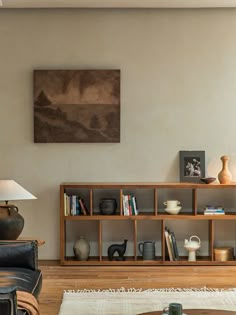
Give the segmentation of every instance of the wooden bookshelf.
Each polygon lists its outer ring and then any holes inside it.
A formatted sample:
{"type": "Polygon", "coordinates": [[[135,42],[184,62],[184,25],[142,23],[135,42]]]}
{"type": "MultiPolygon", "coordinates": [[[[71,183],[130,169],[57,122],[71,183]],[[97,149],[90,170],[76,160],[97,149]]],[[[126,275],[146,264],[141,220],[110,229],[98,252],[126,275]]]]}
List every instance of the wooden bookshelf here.
{"type": "MultiPolygon", "coordinates": [[[[214,260],[213,250],[216,243],[216,233],[217,221],[225,222],[236,221],[236,204],[234,204],[236,183],[224,185],[217,183],[208,184],[188,183],[137,183],[124,182],[122,183],[64,183],[60,185],[60,259],[61,265],[112,265],[116,266],[139,265],[178,265],[182,266],[191,265],[236,265],[236,260],[227,261],[223,262],[214,260]],[[202,222],[208,231],[208,255],[204,256],[198,256],[197,261],[193,262],[188,261],[187,254],[181,256],[179,260],[173,261],[169,261],[166,251],[164,231],[169,222],[174,220],[181,221],[186,225],[190,221],[202,222]],[[108,245],[109,241],[103,239],[106,229],[104,222],[114,222],[114,224],[129,225],[131,235],[132,251],[132,255],[125,255],[125,261],[109,260],[105,253],[108,245]],[[93,239],[93,244],[96,248],[96,255],[90,254],[88,261],[78,261],[71,253],[71,248],[69,253],[68,247],[71,247],[72,240],[67,238],[70,231],[68,224],[78,224],[80,227],[86,224],[92,224],[91,230],[87,228],[85,237],[89,239],[92,230],[95,236],[93,239]],[[140,227],[142,222],[146,222],[158,225],[160,231],[159,238],[161,249],[154,260],[146,261],[142,259],[137,249],[139,240],[140,227]],[[225,215],[204,215],[201,203],[201,192],[209,192],[215,191],[223,196],[227,193],[227,200],[232,203],[230,210],[225,209],[225,215]],[[71,215],[65,212],[65,194],[70,196],[76,194],[81,196],[86,204],[88,211],[87,215],[71,215]],[[163,199],[171,199],[171,193],[187,197],[188,202],[178,215],[171,215],[166,213],[163,209],[163,199]],[[138,215],[124,215],[122,197],[122,195],[127,193],[138,194],[137,198],[138,204],[138,215]],[[101,215],[99,211],[99,199],[114,196],[116,197],[118,207],[115,215],[101,215]],[[144,203],[145,197],[147,201],[147,207],[144,203]]],[[[208,204],[211,204],[215,202],[209,196],[208,204]]],[[[120,244],[124,240],[120,237],[120,244]]],[[[224,199],[222,196],[222,204],[224,204],[224,199]]]]}

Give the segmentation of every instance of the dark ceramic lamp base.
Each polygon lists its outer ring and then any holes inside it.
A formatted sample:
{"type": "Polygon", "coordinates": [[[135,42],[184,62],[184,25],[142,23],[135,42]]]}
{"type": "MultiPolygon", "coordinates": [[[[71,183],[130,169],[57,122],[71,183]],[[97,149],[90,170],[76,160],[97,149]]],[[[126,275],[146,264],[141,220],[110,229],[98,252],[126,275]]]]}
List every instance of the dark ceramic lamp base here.
{"type": "Polygon", "coordinates": [[[18,209],[16,206],[12,205],[0,205],[0,240],[16,240],[21,233],[23,229],[24,225],[24,218],[18,213],[18,209]]]}

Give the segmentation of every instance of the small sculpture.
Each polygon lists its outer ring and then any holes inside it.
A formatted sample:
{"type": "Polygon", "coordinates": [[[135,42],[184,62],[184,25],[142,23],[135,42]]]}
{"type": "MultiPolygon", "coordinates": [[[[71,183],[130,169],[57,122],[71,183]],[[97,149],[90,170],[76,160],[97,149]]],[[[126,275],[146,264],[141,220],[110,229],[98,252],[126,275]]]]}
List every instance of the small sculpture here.
{"type": "Polygon", "coordinates": [[[119,256],[117,256],[116,255],[115,260],[122,261],[120,260],[125,260],[124,255],[126,250],[127,242],[129,240],[124,240],[124,243],[120,244],[113,244],[109,246],[108,251],[108,257],[111,262],[113,259],[114,254],[117,252],[119,256]]]}

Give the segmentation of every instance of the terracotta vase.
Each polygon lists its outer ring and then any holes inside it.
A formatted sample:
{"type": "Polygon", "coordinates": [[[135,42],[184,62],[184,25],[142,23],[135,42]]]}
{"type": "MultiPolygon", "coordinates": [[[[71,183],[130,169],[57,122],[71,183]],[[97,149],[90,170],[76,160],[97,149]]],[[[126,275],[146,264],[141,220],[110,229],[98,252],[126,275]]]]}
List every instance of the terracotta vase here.
{"type": "Polygon", "coordinates": [[[90,251],[90,247],[89,242],[83,237],[85,236],[80,236],[78,240],[75,241],[73,248],[75,256],[78,260],[83,260],[83,261],[88,259],[90,251]]]}
{"type": "Polygon", "coordinates": [[[232,181],[232,175],[229,170],[228,165],[229,157],[227,156],[223,156],[221,157],[222,163],[222,169],[218,175],[218,177],[220,184],[230,184],[232,181]]]}

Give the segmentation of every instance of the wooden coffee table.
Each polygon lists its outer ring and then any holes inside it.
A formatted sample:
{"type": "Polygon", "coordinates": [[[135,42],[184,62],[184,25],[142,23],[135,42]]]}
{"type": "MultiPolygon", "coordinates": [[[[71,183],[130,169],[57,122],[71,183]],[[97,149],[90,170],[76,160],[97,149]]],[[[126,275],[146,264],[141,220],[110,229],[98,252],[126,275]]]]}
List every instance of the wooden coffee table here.
{"type": "MultiPolygon", "coordinates": [[[[236,315],[236,311],[219,310],[207,309],[185,309],[187,310],[183,310],[183,313],[187,315],[236,315]]],[[[163,311],[155,311],[153,312],[149,312],[137,314],[138,315],[159,315],[163,314],[163,311]]]]}

